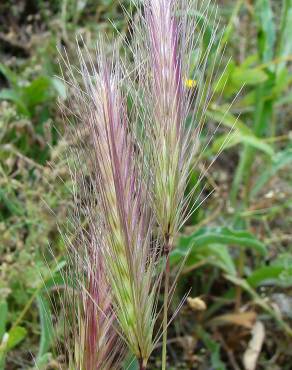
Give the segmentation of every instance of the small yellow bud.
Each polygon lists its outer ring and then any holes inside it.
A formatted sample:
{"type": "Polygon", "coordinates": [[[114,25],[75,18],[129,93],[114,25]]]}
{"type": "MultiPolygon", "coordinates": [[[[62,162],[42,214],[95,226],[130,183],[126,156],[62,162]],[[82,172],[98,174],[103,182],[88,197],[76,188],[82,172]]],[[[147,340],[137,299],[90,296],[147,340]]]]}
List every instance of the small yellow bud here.
{"type": "Polygon", "coordinates": [[[197,83],[197,81],[195,80],[190,79],[186,79],[185,83],[186,87],[191,88],[192,88],[196,87],[197,83]]]}
{"type": "Polygon", "coordinates": [[[205,311],[207,308],[206,303],[199,297],[194,298],[188,297],[187,300],[187,302],[190,308],[194,311],[205,311]]]}

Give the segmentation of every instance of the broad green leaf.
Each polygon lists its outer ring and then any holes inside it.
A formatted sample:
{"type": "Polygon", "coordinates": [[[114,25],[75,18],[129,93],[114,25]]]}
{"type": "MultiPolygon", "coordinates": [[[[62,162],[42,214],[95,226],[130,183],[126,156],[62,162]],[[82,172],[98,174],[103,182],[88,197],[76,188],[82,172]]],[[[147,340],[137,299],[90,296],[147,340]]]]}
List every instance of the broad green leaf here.
{"type": "Polygon", "coordinates": [[[44,295],[40,294],[36,298],[39,311],[41,328],[41,337],[39,347],[38,358],[41,358],[44,354],[48,352],[49,348],[53,338],[54,332],[53,324],[52,324],[50,307],[46,297],[44,295]]]}
{"type": "Polygon", "coordinates": [[[249,276],[247,280],[250,285],[255,288],[262,285],[270,285],[284,287],[292,287],[292,256],[288,253],[285,254],[279,255],[277,259],[270,264],[272,265],[267,266],[263,266],[257,269],[249,276]]]}
{"type": "MultiPolygon", "coordinates": [[[[219,93],[223,91],[227,97],[237,93],[244,85],[249,86],[255,86],[269,79],[267,75],[262,69],[249,67],[247,63],[251,63],[251,61],[247,60],[242,64],[237,66],[233,61],[229,62],[222,74],[214,84],[213,88],[215,92],[219,93]]],[[[252,62],[256,58],[252,55],[252,62]]]]}
{"type": "Polygon", "coordinates": [[[6,300],[1,300],[0,303],[0,344],[2,339],[2,338],[5,332],[7,318],[8,310],[8,306],[6,300]]]}
{"type": "Polygon", "coordinates": [[[232,275],[236,273],[236,269],[228,250],[227,246],[236,246],[244,248],[250,248],[265,256],[267,252],[265,246],[251,234],[246,231],[239,231],[226,228],[217,228],[207,229],[201,229],[192,235],[190,236],[181,237],[178,242],[176,247],[171,254],[170,260],[172,264],[176,264],[186,258],[185,266],[190,267],[200,263],[213,265],[232,275]]]}
{"type": "Polygon", "coordinates": [[[36,79],[30,83],[30,85],[24,88],[22,94],[24,100],[29,110],[31,110],[37,105],[45,102],[52,97],[52,86],[50,78],[43,76],[41,76],[36,79]]]}
{"type": "Polygon", "coordinates": [[[171,263],[174,264],[186,257],[186,266],[190,266],[202,262],[214,265],[231,274],[236,274],[236,269],[226,246],[236,246],[244,248],[250,248],[265,256],[267,252],[265,245],[254,237],[250,232],[234,230],[223,227],[221,228],[207,228],[201,229],[192,235],[181,237],[178,242],[176,247],[171,254],[171,263]]]}
{"type": "Polygon", "coordinates": [[[189,236],[185,236],[181,237],[178,244],[180,249],[187,249],[192,248],[192,246],[198,247],[205,246],[212,243],[222,244],[229,245],[233,245],[250,248],[255,250],[259,253],[263,255],[267,255],[267,250],[264,244],[258,240],[255,236],[247,231],[243,230],[235,230],[225,227],[220,227],[216,228],[203,228],[193,234],[189,236]]]}
{"type": "Polygon", "coordinates": [[[207,245],[209,246],[195,248],[194,251],[196,255],[193,262],[191,259],[192,255],[188,258],[186,262],[186,266],[193,265],[194,261],[195,263],[205,260],[209,264],[215,266],[219,268],[223,271],[231,275],[236,275],[236,268],[234,264],[233,260],[226,245],[214,244],[207,245]]]}
{"type": "Polygon", "coordinates": [[[15,347],[24,339],[27,334],[27,332],[25,328],[18,326],[16,326],[11,328],[9,332],[4,334],[0,340],[0,370],[4,370],[5,366],[6,356],[9,351],[15,347]]]}
{"type": "Polygon", "coordinates": [[[252,67],[252,65],[253,65],[258,62],[258,55],[256,54],[250,54],[252,55],[248,55],[244,61],[240,64],[240,67],[246,69],[252,67]]]}
{"type": "Polygon", "coordinates": [[[6,351],[8,351],[12,349],[18,345],[26,336],[27,334],[27,330],[23,327],[19,326],[15,326],[17,327],[13,327],[8,333],[8,339],[6,345],[6,351]]]}
{"type": "Polygon", "coordinates": [[[284,287],[288,287],[292,286],[292,267],[286,268],[282,266],[273,265],[271,266],[264,266],[256,270],[249,276],[247,280],[250,285],[255,288],[264,285],[270,285],[284,287]]]}
{"type": "Polygon", "coordinates": [[[234,103],[233,108],[234,108],[240,111],[241,110],[242,110],[248,113],[254,111],[254,106],[256,98],[256,89],[254,89],[249,92],[236,101],[234,103]]]}
{"type": "Polygon", "coordinates": [[[231,76],[231,82],[240,89],[243,85],[254,86],[259,84],[267,80],[267,76],[265,72],[259,69],[254,68],[252,69],[247,69],[239,67],[236,67],[232,73],[231,76]]]}
{"type": "Polygon", "coordinates": [[[225,272],[231,275],[236,274],[236,269],[227,247],[225,245],[215,244],[211,244],[205,246],[195,247],[194,245],[192,249],[180,249],[179,246],[171,253],[170,260],[171,264],[175,264],[182,261],[186,256],[187,258],[184,265],[187,267],[190,267],[199,264],[209,264],[215,266],[219,268],[225,272]]]}

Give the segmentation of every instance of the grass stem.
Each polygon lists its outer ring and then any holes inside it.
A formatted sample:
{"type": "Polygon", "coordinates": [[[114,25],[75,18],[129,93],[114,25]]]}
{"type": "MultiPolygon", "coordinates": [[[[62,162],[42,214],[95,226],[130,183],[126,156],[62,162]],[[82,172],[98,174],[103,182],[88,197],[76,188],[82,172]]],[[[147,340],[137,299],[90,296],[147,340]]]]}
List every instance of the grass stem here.
{"type": "Polygon", "coordinates": [[[165,276],[164,297],[163,319],[163,332],[162,353],[162,370],[166,370],[166,366],[167,346],[167,338],[168,318],[169,291],[170,271],[170,263],[169,252],[168,250],[166,257],[165,276]]]}

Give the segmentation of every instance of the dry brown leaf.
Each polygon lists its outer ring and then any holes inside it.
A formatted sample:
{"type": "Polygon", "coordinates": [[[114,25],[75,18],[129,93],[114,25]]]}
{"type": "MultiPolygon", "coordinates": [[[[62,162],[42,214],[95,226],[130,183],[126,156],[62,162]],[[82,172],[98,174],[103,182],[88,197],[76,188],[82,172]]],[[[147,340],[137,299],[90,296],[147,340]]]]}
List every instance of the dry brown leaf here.
{"type": "Polygon", "coordinates": [[[215,317],[213,320],[211,320],[210,324],[219,325],[223,325],[230,324],[242,326],[246,328],[251,329],[253,326],[256,319],[256,314],[253,310],[248,312],[236,313],[227,314],[215,317]]]}
{"type": "Polygon", "coordinates": [[[255,370],[256,368],[258,358],[261,351],[262,347],[265,337],[265,328],[262,322],[260,321],[256,321],[252,329],[252,337],[244,354],[243,359],[244,369],[247,370],[255,370]]]}

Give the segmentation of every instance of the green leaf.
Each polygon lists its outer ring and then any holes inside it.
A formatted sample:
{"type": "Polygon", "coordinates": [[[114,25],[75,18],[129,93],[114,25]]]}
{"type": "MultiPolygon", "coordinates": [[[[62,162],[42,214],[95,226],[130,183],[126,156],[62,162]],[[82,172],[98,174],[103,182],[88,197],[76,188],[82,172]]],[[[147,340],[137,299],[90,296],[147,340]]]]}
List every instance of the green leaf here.
{"type": "Polygon", "coordinates": [[[288,70],[285,66],[276,74],[275,84],[271,91],[271,95],[270,98],[273,99],[278,100],[280,96],[281,98],[284,92],[286,96],[286,91],[288,88],[290,84],[292,79],[288,70]]]}
{"type": "Polygon", "coordinates": [[[278,266],[264,266],[256,270],[249,276],[247,280],[250,285],[255,288],[264,285],[270,285],[284,287],[288,287],[292,286],[292,268],[286,268],[282,266],[278,266]]]}
{"type": "Polygon", "coordinates": [[[275,34],[276,34],[275,27],[273,20],[273,14],[270,0],[256,0],[255,5],[255,14],[258,26],[258,40],[260,56],[262,61],[267,62],[273,58],[274,54],[275,34]]]}
{"type": "Polygon", "coordinates": [[[272,158],[274,155],[274,151],[271,145],[267,144],[261,139],[253,135],[243,135],[238,132],[230,133],[219,136],[212,144],[212,149],[213,153],[218,153],[219,151],[228,149],[236,145],[241,144],[247,144],[258,150],[259,150],[266,154],[272,158]]]}
{"type": "Polygon", "coordinates": [[[129,353],[126,357],[123,363],[122,368],[125,370],[138,370],[139,368],[139,364],[136,358],[133,354],[129,353]]]}
{"type": "Polygon", "coordinates": [[[47,370],[49,366],[48,366],[50,362],[51,362],[53,357],[51,353],[45,353],[44,355],[36,360],[36,363],[33,369],[34,370],[47,370]]]}
{"type": "Polygon", "coordinates": [[[8,310],[8,306],[6,300],[1,300],[0,303],[0,343],[2,339],[5,332],[8,310]]]}
{"type": "Polygon", "coordinates": [[[204,247],[195,247],[191,250],[183,250],[178,247],[171,253],[170,259],[171,265],[179,263],[187,256],[184,266],[189,267],[200,265],[209,264],[219,268],[225,272],[231,275],[236,274],[236,269],[228,250],[228,248],[224,245],[216,244],[212,244],[204,247]]]}
{"type": "Polygon", "coordinates": [[[66,85],[64,83],[61,79],[57,78],[53,78],[51,82],[57,93],[62,99],[66,99],[67,95],[66,85]]]}
{"type": "Polygon", "coordinates": [[[251,196],[255,197],[262,188],[270,179],[276,175],[279,170],[291,163],[292,163],[292,148],[289,148],[276,154],[273,159],[271,166],[264,170],[263,172],[257,180],[252,190],[251,191],[251,196]]]}
{"type": "Polygon", "coordinates": [[[5,350],[8,351],[12,349],[18,345],[26,336],[27,335],[27,331],[24,327],[18,326],[14,327],[8,332],[8,339],[6,345],[5,350]]]}
{"type": "MultiPolygon", "coordinates": [[[[292,0],[283,0],[282,3],[282,12],[280,28],[278,47],[277,57],[281,57],[284,58],[292,53],[292,48],[291,38],[292,30],[292,0]]],[[[278,72],[281,72],[282,69],[286,67],[287,61],[282,61],[278,66],[278,72]]]]}
{"type": "Polygon", "coordinates": [[[253,135],[240,135],[239,133],[240,142],[246,144],[247,144],[256,149],[266,154],[270,157],[272,158],[274,155],[274,151],[273,147],[269,144],[265,142],[261,139],[253,135]]]}
{"type": "Polygon", "coordinates": [[[11,213],[11,214],[15,215],[20,216],[24,215],[25,210],[23,208],[20,202],[19,202],[14,194],[8,194],[8,192],[3,188],[4,189],[0,189],[0,200],[7,208],[11,213]]]}
{"type": "Polygon", "coordinates": [[[248,55],[244,61],[240,64],[240,67],[246,69],[252,67],[252,65],[253,65],[258,62],[258,55],[256,54],[252,54],[248,55]]]}
{"type": "Polygon", "coordinates": [[[262,255],[267,255],[267,250],[264,244],[261,242],[253,235],[247,231],[243,230],[234,230],[227,227],[219,227],[217,228],[206,228],[202,229],[190,236],[181,238],[179,245],[185,248],[189,248],[190,245],[203,246],[213,243],[229,245],[236,245],[242,247],[252,248],[262,255]]]}
{"type": "Polygon", "coordinates": [[[23,115],[29,116],[30,114],[26,106],[23,102],[23,100],[17,89],[2,89],[0,92],[0,100],[4,100],[11,101],[16,105],[20,113],[25,114],[23,115]]]}
{"type": "Polygon", "coordinates": [[[259,69],[253,68],[255,69],[248,69],[240,67],[236,67],[231,75],[231,80],[233,84],[239,88],[240,88],[244,85],[251,86],[255,86],[267,80],[268,77],[265,72],[259,69]]]}
{"type": "Polygon", "coordinates": [[[215,153],[223,149],[224,150],[240,143],[247,144],[263,152],[272,158],[274,156],[274,152],[273,147],[258,137],[255,136],[249,127],[248,127],[238,118],[229,112],[227,112],[227,107],[218,106],[212,105],[206,113],[207,117],[218,122],[223,125],[230,128],[235,130],[234,132],[225,134],[222,135],[215,140],[212,145],[212,151],[215,153]]]}
{"type": "Polygon", "coordinates": [[[27,107],[31,111],[37,105],[46,102],[46,101],[51,99],[52,95],[52,90],[51,79],[45,76],[41,76],[36,79],[30,83],[30,85],[24,88],[23,91],[22,95],[27,107]]]}
{"type": "Polygon", "coordinates": [[[17,74],[15,73],[10,69],[6,66],[4,64],[0,63],[0,73],[7,79],[10,84],[10,85],[15,87],[17,86],[18,78],[17,74]]]}
{"type": "Polygon", "coordinates": [[[236,68],[234,60],[230,60],[225,68],[223,72],[218,79],[214,82],[213,87],[213,91],[217,93],[221,93],[224,92],[227,96],[231,96],[233,94],[237,92],[235,87],[231,85],[230,80],[231,82],[231,77],[234,70],[236,68]]]}
{"type": "Polygon", "coordinates": [[[231,274],[236,274],[236,269],[228,251],[227,246],[236,246],[244,248],[249,248],[253,249],[262,255],[266,255],[267,251],[265,245],[254,237],[250,232],[234,230],[224,227],[221,228],[207,228],[201,229],[190,236],[185,236],[180,238],[176,247],[171,254],[170,260],[172,264],[176,264],[184,258],[186,258],[186,266],[190,266],[202,262],[214,265],[231,274]]]}
{"type": "Polygon", "coordinates": [[[218,79],[214,84],[213,88],[215,92],[220,93],[223,91],[227,97],[237,93],[244,85],[249,86],[255,86],[267,80],[268,78],[267,74],[262,70],[258,68],[254,68],[250,67],[250,64],[255,61],[256,57],[255,56],[251,56],[250,60],[248,59],[241,64],[237,66],[234,61],[230,61],[221,75],[218,79]]]}
{"type": "Polygon", "coordinates": [[[59,286],[64,286],[65,284],[65,282],[63,274],[59,272],[55,272],[52,277],[45,281],[44,292],[47,291],[48,291],[53,288],[55,288],[59,286]]]}
{"type": "Polygon", "coordinates": [[[213,120],[229,128],[240,131],[242,134],[251,135],[252,133],[251,129],[244,124],[239,118],[235,116],[231,113],[227,111],[229,107],[212,105],[208,111],[206,112],[206,116],[212,120],[213,120]]]}
{"type": "Polygon", "coordinates": [[[53,323],[52,325],[50,307],[47,298],[43,296],[45,295],[39,294],[36,299],[39,311],[41,328],[41,337],[39,346],[38,359],[40,359],[43,355],[47,353],[50,347],[53,338],[54,332],[53,323]]]}
{"type": "Polygon", "coordinates": [[[218,244],[210,244],[205,247],[201,247],[195,248],[194,252],[195,252],[196,256],[194,256],[194,261],[191,261],[191,254],[189,260],[188,258],[186,265],[189,266],[193,264],[194,262],[198,263],[200,259],[200,261],[206,260],[208,264],[215,266],[219,268],[223,271],[231,275],[236,275],[236,268],[232,258],[226,245],[218,244]]]}
{"type": "Polygon", "coordinates": [[[270,285],[284,287],[288,287],[292,286],[292,255],[288,254],[283,254],[279,256],[275,261],[273,261],[271,265],[267,266],[263,266],[257,269],[249,276],[247,280],[250,285],[255,288],[262,285],[270,285]]]}

